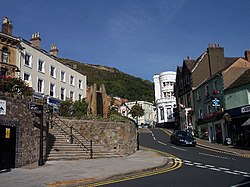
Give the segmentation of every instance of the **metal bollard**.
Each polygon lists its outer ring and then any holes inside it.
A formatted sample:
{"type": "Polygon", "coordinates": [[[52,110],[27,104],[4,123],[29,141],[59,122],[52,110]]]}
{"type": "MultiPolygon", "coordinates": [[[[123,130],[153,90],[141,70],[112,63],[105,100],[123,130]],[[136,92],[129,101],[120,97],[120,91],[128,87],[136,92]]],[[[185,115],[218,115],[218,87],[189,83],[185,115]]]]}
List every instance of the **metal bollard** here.
{"type": "Polygon", "coordinates": [[[93,149],[92,140],[90,140],[90,158],[93,159],[93,149]]]}

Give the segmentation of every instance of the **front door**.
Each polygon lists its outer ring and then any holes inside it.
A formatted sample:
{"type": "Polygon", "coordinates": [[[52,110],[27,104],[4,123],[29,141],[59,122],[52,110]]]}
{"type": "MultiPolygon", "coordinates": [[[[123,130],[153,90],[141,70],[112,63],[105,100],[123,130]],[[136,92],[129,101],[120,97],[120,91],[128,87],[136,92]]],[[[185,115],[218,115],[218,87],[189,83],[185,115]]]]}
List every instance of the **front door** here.
{"type": "Polygon", "coordinates": [[[15,168],[15,155],[16,137],[16,127],[14,126],[10,126],[0,125],[0,170],[5,169],[15,168]]]}

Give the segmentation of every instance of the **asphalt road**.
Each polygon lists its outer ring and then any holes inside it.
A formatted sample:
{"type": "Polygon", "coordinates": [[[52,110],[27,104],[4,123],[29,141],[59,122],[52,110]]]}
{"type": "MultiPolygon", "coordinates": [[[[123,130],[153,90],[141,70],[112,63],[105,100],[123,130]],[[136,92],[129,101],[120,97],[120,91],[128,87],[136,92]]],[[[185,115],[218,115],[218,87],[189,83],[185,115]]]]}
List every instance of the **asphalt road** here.
{"type": "Polygon", "coordinates": [[[182,165],[179,169],[169,172],[148,177],[137,179],[111,184],[105,186],[134,187],[159,187],[171,186],[178,187],[218,187],[236,187],[240,186],[243,187],[250,186],[250,159],[245,158],[230,154],[226,154],[221,152],[217,152],[202,148],[198,146],[194,147],[177,146],[169,143],[169,136],[165,132],[160,129],[149,129],[143,131],[140,135],[140,145],[150,148],[158,150],[169,153],[177,157],[182,160],[182,165]]]}

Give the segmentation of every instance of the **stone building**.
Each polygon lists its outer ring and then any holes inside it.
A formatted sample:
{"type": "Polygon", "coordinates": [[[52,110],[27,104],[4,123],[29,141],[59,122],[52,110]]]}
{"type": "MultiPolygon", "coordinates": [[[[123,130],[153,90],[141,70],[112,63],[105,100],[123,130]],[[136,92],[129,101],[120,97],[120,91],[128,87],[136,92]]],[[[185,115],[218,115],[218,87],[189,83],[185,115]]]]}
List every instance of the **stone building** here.
{"type": "Polygon", "coordinates": [[[101,116],[107,119],[109,111],[110,107],[111,98],[107,95],[105,87],[103,84],[98,89],[96,84],[93,84],[90,88],[89,97],[87,97],[88,105],[87,111],[88,115],[99,116],[101,116]]]}
{"type": "Polygon", "coordinates": [[[16,77],[18,74],[20,70],[19,69],[17,66],[18,54],[18,50],[20,47],[20,42],[18,39],[18,38],[12,36],[12,29],[13,27],[11,22],[6,16],[2,24],[2,29],[0,33],[0,56],[1,54],[0,61],[0,76],[7,76],[16,77]]]}

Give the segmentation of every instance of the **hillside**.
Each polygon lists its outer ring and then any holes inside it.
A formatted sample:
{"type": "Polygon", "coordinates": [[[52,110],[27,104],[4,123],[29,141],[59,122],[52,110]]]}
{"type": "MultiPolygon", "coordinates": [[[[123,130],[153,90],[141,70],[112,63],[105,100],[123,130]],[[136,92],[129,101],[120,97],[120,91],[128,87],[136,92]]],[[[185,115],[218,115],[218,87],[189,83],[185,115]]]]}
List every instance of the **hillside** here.
{"type": "Polygon", "coordinates": [[[147,80],[143,80],[143,79],[132,76],[118,70],[119,69],[99,65],[95,65],[83,63],[78,62],[70,59],[60,58],[59,61],[63,63],[68,65],[77,71],[87,76],[87,84],[91,86],[94,82],[98,85],[103,84],[105,85],[108,95],[119,96],[117,97],[126,98],[130,101],[141,100],[152,102],[154,99],[154,88],[153,83],[147,80]]]}

